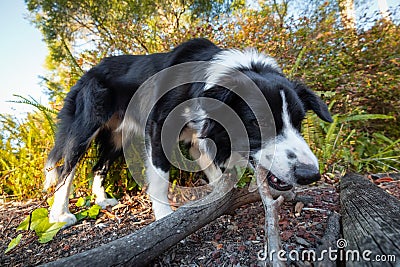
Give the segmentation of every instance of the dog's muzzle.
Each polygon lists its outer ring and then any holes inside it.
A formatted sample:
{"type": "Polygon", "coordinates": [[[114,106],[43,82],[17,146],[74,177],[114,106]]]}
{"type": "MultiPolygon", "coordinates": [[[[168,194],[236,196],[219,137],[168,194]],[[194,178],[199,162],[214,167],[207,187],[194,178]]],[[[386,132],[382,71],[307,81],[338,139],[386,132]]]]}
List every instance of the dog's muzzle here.
{"type": "Polygon", "coordinates": [[[321,178],[321,176],[318,169],[313,165],[300,164],[295,167],[294,171],[294,175],[298,184],[301,185],[305,185],[310,184],[317,181],[321,178]]]}

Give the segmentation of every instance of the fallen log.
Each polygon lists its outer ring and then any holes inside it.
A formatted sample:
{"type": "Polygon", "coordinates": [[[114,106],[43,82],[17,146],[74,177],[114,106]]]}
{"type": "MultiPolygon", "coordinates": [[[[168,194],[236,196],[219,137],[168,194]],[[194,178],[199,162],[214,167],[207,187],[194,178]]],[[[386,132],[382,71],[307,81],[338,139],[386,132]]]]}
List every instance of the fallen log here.
{"type": "MultiPolygon", "coordinates": [[[[316,248],[316,255],[323,255],[324,251],[329,251],[330,248],[336,248],[337,244],[337,240],[339,240],[340,236],[340,214],[334,212],[329,215],[327,225],[323,237],[319,240],[318,245],[316,248]]],[[[341,266],[335,258],[324,257],[314,264],[319,267],[330,267],[341,266]]]]}
{"type": "Polygon", "coordinates": [[[400,201],[363,177],[357,174],[349,173],[342,178],[340,185],[340,197],[342,221],[344,239],[340,244],[338,241],[338,247],[344,249],[343,257],[346,262],[346,266],[398,266],[400,263],[400,201]],[[393,254],[396,261],[393,261],[393,254]]]}
{"type": "MultiPolygon", "coordinates": [[[[219,189],[212,192],[204,198],[181,207],[171,214],[158,221],[156,221],[133,233],[99,247],[45,264],[44,266],[145,266],[172,246],[202,227],[224,214],[231,214],[238,208],[246,204],[255,202],[260,200],[260,196],[257,190],[253,190],[248,187],[242,188],[235,188],[232,183],[221,183],[213,187],[219,189]]],[[[283,195],[285,199],[294,200],[294,192],[288,191],[283,195]]],[[[271,193],[276,197],[277,191],[271,193]]]]}

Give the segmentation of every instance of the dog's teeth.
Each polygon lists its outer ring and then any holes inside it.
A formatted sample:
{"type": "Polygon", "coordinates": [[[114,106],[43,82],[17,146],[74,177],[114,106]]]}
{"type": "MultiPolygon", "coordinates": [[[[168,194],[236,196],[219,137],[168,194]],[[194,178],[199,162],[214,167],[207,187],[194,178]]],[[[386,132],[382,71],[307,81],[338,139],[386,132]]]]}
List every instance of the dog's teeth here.
{"type": "Polygon", "coordinates": [[[273,177],[273,182],[277,183],[278,181],[279,180],[275,177],[274,179],[273,177]]]}

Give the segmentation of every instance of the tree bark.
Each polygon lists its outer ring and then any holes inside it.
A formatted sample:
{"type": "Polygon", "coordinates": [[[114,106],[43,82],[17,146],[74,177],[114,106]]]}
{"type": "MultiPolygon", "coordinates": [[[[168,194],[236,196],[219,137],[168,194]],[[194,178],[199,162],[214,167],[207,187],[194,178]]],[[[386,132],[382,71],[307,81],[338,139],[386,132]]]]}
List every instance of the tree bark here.
{"type": "Polygon", "coordinates": [[[400,201],[366,179],[361,175],[349,173],[344,176],[341,180],[340,188],[341,190],[340,197],[344,242],[336,244],[347,252],[352,251],[357,251],[361,259],[353,261],[353,257],[347,257],[346,266],[397,266],[400,258],[400,201]],[[374,262],[377,255],[394,255],[397,261],[374,262]],[[369,260],[363,259],[362,254],[367,252],[369,260]]]}

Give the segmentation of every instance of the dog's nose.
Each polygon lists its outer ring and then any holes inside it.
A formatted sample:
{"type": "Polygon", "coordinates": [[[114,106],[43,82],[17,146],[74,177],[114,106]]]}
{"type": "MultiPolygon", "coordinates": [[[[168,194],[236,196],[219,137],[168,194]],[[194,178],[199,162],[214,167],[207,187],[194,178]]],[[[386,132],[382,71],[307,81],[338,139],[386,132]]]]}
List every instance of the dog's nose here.
{"type": "Polygon", "coordinates": [[[318,168],[317,168],[313,165],[299,164],[301,165],[296,166],[294,171],[294,175],[296,179],[298,184],[302,185],[306,185],[314,182],[319,180],[321,176],[320,175],[318,168]]]}

